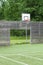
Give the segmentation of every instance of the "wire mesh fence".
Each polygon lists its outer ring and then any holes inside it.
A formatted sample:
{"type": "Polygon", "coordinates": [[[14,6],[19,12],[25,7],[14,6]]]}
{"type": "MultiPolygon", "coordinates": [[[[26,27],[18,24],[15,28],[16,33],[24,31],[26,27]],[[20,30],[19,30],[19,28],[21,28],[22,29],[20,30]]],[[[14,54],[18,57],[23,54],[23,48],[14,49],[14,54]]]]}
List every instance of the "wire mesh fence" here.
{"type": "Polygon", "coordinates": [[[0,45],[4,45],[5,44],[5,45],[9,45],[10,44],[10,39],[12,43],[15,43],[16,42],[18,43],[17,38],[20,40],[22,40],[24,42],[25,39],[25,42],[29,42],[29,40],[31,40],[31,43],[43,43],[43,22],[31,22],[30,24],[29,22],[16,22],[16,21],[15,22],[13,21],[13,22],[12,21],[5,21],[3,22],[3,21],[0,21],[0,45]],[[30,39],[29,38],[28,34],[30,32],[30,39]],[[14,30],[16,30],[15,32],[14,30]],[[21,30],[20,32],[19,30],[21,30]],[[28,30],[30,30],[29,32],[28,30]],[[23,32],[21,33],[21,32],[23,32]],[[11,31],[10,31],[11,30],[11,31]],[[13,30],[13,31],[12,30],[13,30]],[[18,30],[18,31],[17,30],[18,30]],[[19,32],[18,31],[19,31],[19,32]],[[11,34],[10,33],[11,33],[11,34]],[[29,39],[29,40],[28,39],[29,39]],[[12,41],[13,40],[13,41],[12,41]],[[7,44],[6,44],[7,43],[7,44]]]}
{"type": "Polygon", "coordinates": [[[22,40],[20,42],[23,42],[24,43],[24,42],[27,42],[28,40],[27,41],[28,37],[27,37],[27,32],[26,31],[29,30],[29,22],[27,23],[26,22],[12,22],[12,21],[5,21],[3,22],[3,21],[0,21],[0,45],[9,45],[12,40],[12,43],[15,43],[15,40],[18,43],[18,40],[22,40]],[[10,30],[11,30],[11,34],[10,34],[10,30]],[[14,31],[14,28],[16,31],[14,31]],[[18,37],[18,40],[17,40],[18,37]],[[17,30],[19,30],[17,31],[17,30]],[[22,30],[20,31],[20,30],[22,30]],[[13,30],[13,31],[12,30],[13,30]],[[17,31],[17,32],[16,32],[17,31]],[[18,31],[19,31],[19,32],[18,31]]]}
{"type": "Polygon", "coordinates": [[[27,34],[27,39],[26,36],[26,30],[16,30],[12,29],[14,30],[10,30],[10,40],[12,45],[12,43],[15,44],[24,44],[22,43],[26,44],[24,43],[29,43],[29,40],[30,36],[29,38],[30,32],[28,29],[27,34]],[[29,32],[29,33],[28,34],[28,32],[29,32]],[[14,42],[13,43],[13,41],[14,41],[14,42]]]}
{"type": "Polygon", "coordinates": [[[35,23],[31,23],[30,30],[30,34],[31,38],[30,36],[31,40],[31,43],[43,43],[43,22],[33,22],[35,23]]]}
{"type": "Polygon", "coordinates": [[[0,28],[0,45],[9,45],[10,43],[10,30],[6,28],[0,28]]]}

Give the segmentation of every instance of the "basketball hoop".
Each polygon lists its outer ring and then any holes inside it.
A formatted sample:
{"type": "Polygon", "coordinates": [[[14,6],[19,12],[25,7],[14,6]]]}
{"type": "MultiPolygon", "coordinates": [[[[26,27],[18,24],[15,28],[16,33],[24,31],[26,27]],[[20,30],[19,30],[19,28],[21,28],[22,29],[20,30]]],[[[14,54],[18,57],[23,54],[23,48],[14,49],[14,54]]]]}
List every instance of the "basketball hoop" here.
{"type": "Polygon", "coordinates": [[[28,19],[28,16],[24,16],[24,21],[26,22],[30,21],[28,19]]]}
{"type": "Polygon", "coordinates": [[[27,42],[27,25],[29,21],[30,23],[30,14],[24,13],[22,13],[22,21],[25,22],[26,22],[26,44],[27,42]]]}
{"type": "Polygon", "coordinates": [[[30,14],[28,14],[22,13],[22,21],[26,22],[30,22],[30,14]]]}

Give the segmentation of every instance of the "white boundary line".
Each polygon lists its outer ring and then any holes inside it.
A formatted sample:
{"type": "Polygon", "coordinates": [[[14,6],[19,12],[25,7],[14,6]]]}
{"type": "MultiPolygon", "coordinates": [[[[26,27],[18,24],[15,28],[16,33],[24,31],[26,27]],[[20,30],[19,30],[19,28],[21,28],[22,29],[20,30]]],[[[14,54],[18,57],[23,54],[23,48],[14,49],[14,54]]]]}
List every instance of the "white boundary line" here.
{"type": "Polygon", "coordinates": [[[34,59],[41,61],[43,61],[43,59],[41,58],[36,57],[32,56],[27,56],[20,54],[18,55],[21,56],[28,58],[28,57],[34,59]]]}
{"type": "Polygon", "coordinates": [[[10,58],[4,56],[0,56],[2,58],[13,62],[16,63],[24,65],[29,65],[23,62],[17,61],[10,58]]]}
{"type": "MultiPolygon", "coordinates": [[[[13,55],[22,56],[26,58],[29,58],[34,59],[39,61],[43,61],[43,59],[38,57],[30,56],[31,55],[27,56],[26,56],[22,54],[7,54],[8,55],[13,55]]],[[[12,62],[13,62],[24,65],[29,65],[27,64],[26,63],[14,60],[5,56],[0,55],[1,58],[8,60],[12,62]]],[[[5,54],[5,55],[6,55],[6,54],[5,54]]]]}
{"type": "MultiPolygon", "coordinates": [[[[40,53],[40,51],[36,51],[36,52],[30,52],[29,55],[33,55],[33,54],[36,55],[36,53],[40,53]],[[35,54],[34,53],[35,53],[35,54]]],[[[19,54],[9,54],[9,53],[8,54],[0,54],[0,55],[5,55],[6,56],[6,55],[19,55],[20,53],[19,54]]],[[[37,55],[40,55],[40,54],[37,54],[37,55]]],[[[41,55],[43,55],[42,53],[41,55]]]]}
{"type": "MultiPolygon", "coordinates": [[[[40,53],[40,51],[32,52],[29,53],[29,55],[43,55],[43,54],[36,54],[36,53],[40,53]],[[35,53],[35,54],[34,53],[35,53]]],[[[4,56],[9,56],[9,55],[19,55],[19,54],[10,54],[8,53],[8,54],[0,54],[1,55],[3,56],[4,55],[4,56]]]]}

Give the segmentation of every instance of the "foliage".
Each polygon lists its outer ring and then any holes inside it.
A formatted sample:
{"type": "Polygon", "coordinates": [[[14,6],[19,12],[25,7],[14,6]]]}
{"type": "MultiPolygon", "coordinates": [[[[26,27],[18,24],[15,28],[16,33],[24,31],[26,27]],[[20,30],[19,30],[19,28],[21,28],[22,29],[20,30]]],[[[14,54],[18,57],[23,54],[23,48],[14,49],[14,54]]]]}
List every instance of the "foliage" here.
{"type": "MultiPolygon", "coordinates": [[[[26,34],[26,30],[11,30],[10,32],[11,36],[25,36],[26,34]]],[[[29,37],[30,33],[30,30],[27,30],[27,34],[29,37]]]]}
{"type": "Polygon", "coordinates": [[[30,13],[31,15],[31,20],[34,21],[34,20],[37,21],[43,20],[43,0],[0,0],[2,3],[2,7],[0,7],[0,19],[11,20],[19,20],[17,21],[21,20],[21,14],[24,13],[30,13]]]}
{"type": "Polygon", "coordinates": [[[4,1],[0,0],[0,20],[3,19],[4,19],[4,7],[3,2],[4,1]]]}

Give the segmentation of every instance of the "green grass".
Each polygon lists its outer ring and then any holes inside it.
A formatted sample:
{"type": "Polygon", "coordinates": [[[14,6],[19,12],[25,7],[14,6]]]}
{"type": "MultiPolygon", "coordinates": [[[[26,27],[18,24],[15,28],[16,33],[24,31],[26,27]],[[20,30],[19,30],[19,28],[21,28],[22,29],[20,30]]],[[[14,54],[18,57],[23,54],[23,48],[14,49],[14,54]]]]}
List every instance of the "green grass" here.
{"type": "MultiPolygon", "coordinates": [[[[26,37],[27,36],[11,36],[10,39],[13,40],[22,40],[26,39],[26,37]]],[[[27,39],[29,39],[31,37],[29,36],[28,35],[27,39]]]]}
{"type": "MultiPolygon", "coordinates": [[[[26,37],[24,36],[20,37],[22,36],[16,37],[18,36],[11,36],[10,39],[10,43],[13,44],[25,44],[26,42],[26,37]]],[[[27,43],[31,42],[30,41],[30,37],[28,35],[27,39],[27,43]]]]}
{"type": "Polygon", "coordinates": [[[33,45],[29,44],[23,44],[21,45],[14,45],[2,47],[0,47],[0,65],[26,65],[26,64],[31,65],[43,65],[43,44],[31,44],[33,45]],[[25,64],[23,64],[23,63],[24,63],[25,64]]]}
{"type": "MultiPolygon", "coordinates": [[[[18,38],[16,39],[16,37],[12,37],[10,41],[11,41],[11,45],[10,46],[0,46],[0,65],[43,65],[43,44],[22,44],[22,43],[26,43],[26,40],[21,38],[18,38]],[[20,43],[19,45],[16,44],[15,46],[15,43],[20,43]],[[14,39],[15,39],[15,40],[14,39]],[[21,44],[21,45],[20,45],[21,44]]],[[[28,40],[30,40],[29,38],[28,40]]],[[[30,42],[27,42],[30,43],[30,42]]],[[[25,37],[24,38],[25,38],[25,37]]]]}

